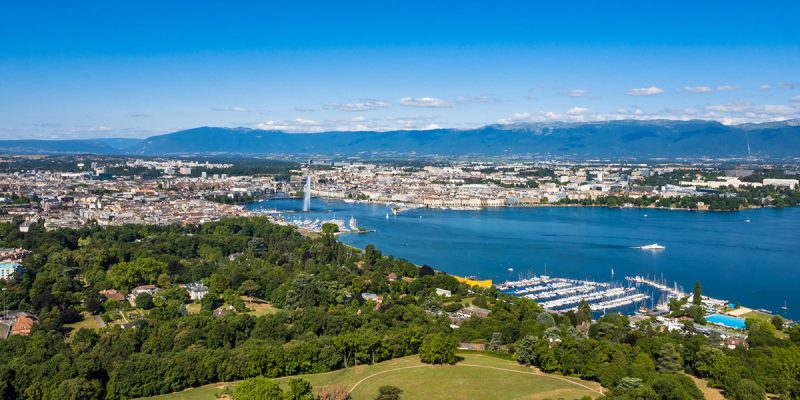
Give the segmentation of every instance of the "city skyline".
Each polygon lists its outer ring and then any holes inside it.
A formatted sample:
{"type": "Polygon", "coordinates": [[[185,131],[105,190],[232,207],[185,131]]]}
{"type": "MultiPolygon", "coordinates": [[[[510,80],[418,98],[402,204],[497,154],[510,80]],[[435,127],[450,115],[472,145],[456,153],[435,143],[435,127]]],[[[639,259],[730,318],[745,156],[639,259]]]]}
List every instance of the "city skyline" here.
{"type": "Polygon", "coordinates": [[[712,119],[728,124],[800,118],[800,43],[793,26],[799,5],[784,1],[769,10],[742,3],[672,4],[641,9],[631,2],[610,5],[580,3],[569,9],[555,6],[506,3],[491,8],[476,2],[379,4],[350,3],[348,8],[322,3],[220,6],[201,1],[192,8],[144,2],[134,8],[97,2],[37,8],[26,4],[3,4],[2,17],[0,59],[0,139],[37,138],[145,137],[203,125],[307,132],[447,128],[468,128],[497,123],[631,119],[712,119]]]}

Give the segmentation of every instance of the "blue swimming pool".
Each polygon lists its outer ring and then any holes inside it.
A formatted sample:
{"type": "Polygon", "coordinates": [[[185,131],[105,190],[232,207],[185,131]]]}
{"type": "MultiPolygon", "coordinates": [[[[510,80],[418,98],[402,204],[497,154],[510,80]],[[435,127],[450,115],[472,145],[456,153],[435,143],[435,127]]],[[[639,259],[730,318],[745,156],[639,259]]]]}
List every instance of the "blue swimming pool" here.
{"type": "Polygon", "coordinates": [[[721,314],[714,314],[706,317],[707,322],[710,323],[727,327],[740,330],[745,329],[745,322],[743,319],[721,314]]]}

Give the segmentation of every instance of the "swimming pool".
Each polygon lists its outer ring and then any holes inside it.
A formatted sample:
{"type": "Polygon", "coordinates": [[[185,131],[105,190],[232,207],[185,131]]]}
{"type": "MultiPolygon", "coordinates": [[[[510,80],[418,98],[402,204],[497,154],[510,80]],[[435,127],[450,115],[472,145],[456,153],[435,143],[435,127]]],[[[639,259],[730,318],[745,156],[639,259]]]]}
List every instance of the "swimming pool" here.
{"type": "Polygon", "coordinates": [[[706,321],[713,324],[720,325],[731,328],[741,330],[745,329],[745,322],[743,319],[721,314],[714,314],[706,317],[706,321]]]}

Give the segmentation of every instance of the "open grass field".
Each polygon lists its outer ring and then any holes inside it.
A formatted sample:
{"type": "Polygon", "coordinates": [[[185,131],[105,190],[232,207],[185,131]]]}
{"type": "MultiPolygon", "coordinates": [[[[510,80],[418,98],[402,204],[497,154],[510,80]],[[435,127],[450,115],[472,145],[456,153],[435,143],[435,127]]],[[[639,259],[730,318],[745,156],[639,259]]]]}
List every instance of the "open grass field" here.
{"type": "MultiPolygon", "coordinates": [[[[392,385],[401,388],[405,399],[519,399],[532,400],[555,399],[578,399],[584,396],[598,398],[601,389],[598,383],[556,375],[543,374],[532,368],[521,366],[515,362],[473,353],[461,353],[464,360],[453,366],[433,366],[421,363],[417,356],[406,357],[372,365],[366,365],[319,374],[302,376],[317,389],[324,385],[335,384],[343,385],[350,390],[354,400],[375,399],[379,386],[392,385]]],[[[150,398],[154,400],[214,400],[216,394],[226,386],[221,383],[150,398]]],[[[277,381],[285,382],[288,378],[281,378],[277,381]]]]}
{"type": "MultiPolygon", "coordinates": [[[[258,316],[275,313],[279,311],[279,310],[267,302],[255,298],[244,296],[240,296],[244,302],[247,309],[248,309],[247,314],[258,316]]],[[[197,301],[186,306],[188,314],[198,314],[201,310],[201,304],[197,301]]]]}
{"type": "Polygon", "coordinates": [[[186,307],[187,313],[191,315],[200,313],[202,305],[198,302],[194,302],[192,303],[187,305],[186,307]]]}
{"type": "Polygon", "coordinates": [[[275,313],[279,311],[279,310],[270,304],[262,300],[250,297],[245,296],[241,296],[242,300],[244,300],[246,308],[251,311],[246,312],[254,316],[258,316],[275,313]]]}
{"type": "MultiPolygon", "coordinates": [[[[417,356],[406,357],[371,365],[366,365],[313,375],[302,375],[317,389],[325,385],[336,384],[343,385],[351,391],[353,400],[376,398],[379,387],[385,385],[397,386],[403,390],[403,399],[524,399],[528,400],[557,399],[578,399],[584,396],[599,397],[601,388],[599,384],[557,375],[542,374],[534,369],[522,366],[515,362],[473,353],[463,353],[464,360],[453,366],[433,366],[421,363],[417,356]]],[[[224,388],[226,384],[220,383],[149,398],[153,400],[214,400],[216,394],[224,388]]],[[[289,377],[276,379],[283,382],[289,377]]]]}
{"type": "MultiPolygon", "coordinates": [[[[749,312],[742,315],[741,318],[748,319],[754,319],[763,322],[767,323],[771,323],[771,319],[772,319],[774,315],[768,314],[758,311],[753,310],[749,312]]],[[[783,331],[776,331],[775,336],[781,339],[785,339],[789,337],[787,333],[783,331]]]]}
{"type": "Polygon", "coordinates": [[[69,324],[65,324],[65,327],[69,329],[69,337],[70,337],[81,328],[85,328],[89,329],[96,330],[100,329],[100,326],[95,317],[86,312],[81,312],[82,320],[74,323],[69,324]]]}

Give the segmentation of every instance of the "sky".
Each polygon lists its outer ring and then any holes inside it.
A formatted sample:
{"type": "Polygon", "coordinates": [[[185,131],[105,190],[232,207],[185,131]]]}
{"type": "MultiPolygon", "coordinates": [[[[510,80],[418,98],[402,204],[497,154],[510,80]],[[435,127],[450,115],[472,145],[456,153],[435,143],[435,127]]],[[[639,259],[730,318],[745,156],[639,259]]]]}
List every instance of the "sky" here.
{"type": "Polygon", "coordinates": [[[730,124],[800,118],[800,1],[681,1],[659,2],[627,1],[351,1],[346,2],[260,1],[91,1],[49,2],[33,1],[0,1],[0,139],[45,138],[145,137],[200,126],[242,127],[300,132],[452,128],[464,129],[499,123],[671,118],[678,119],[711,119],[730,124]]]}

